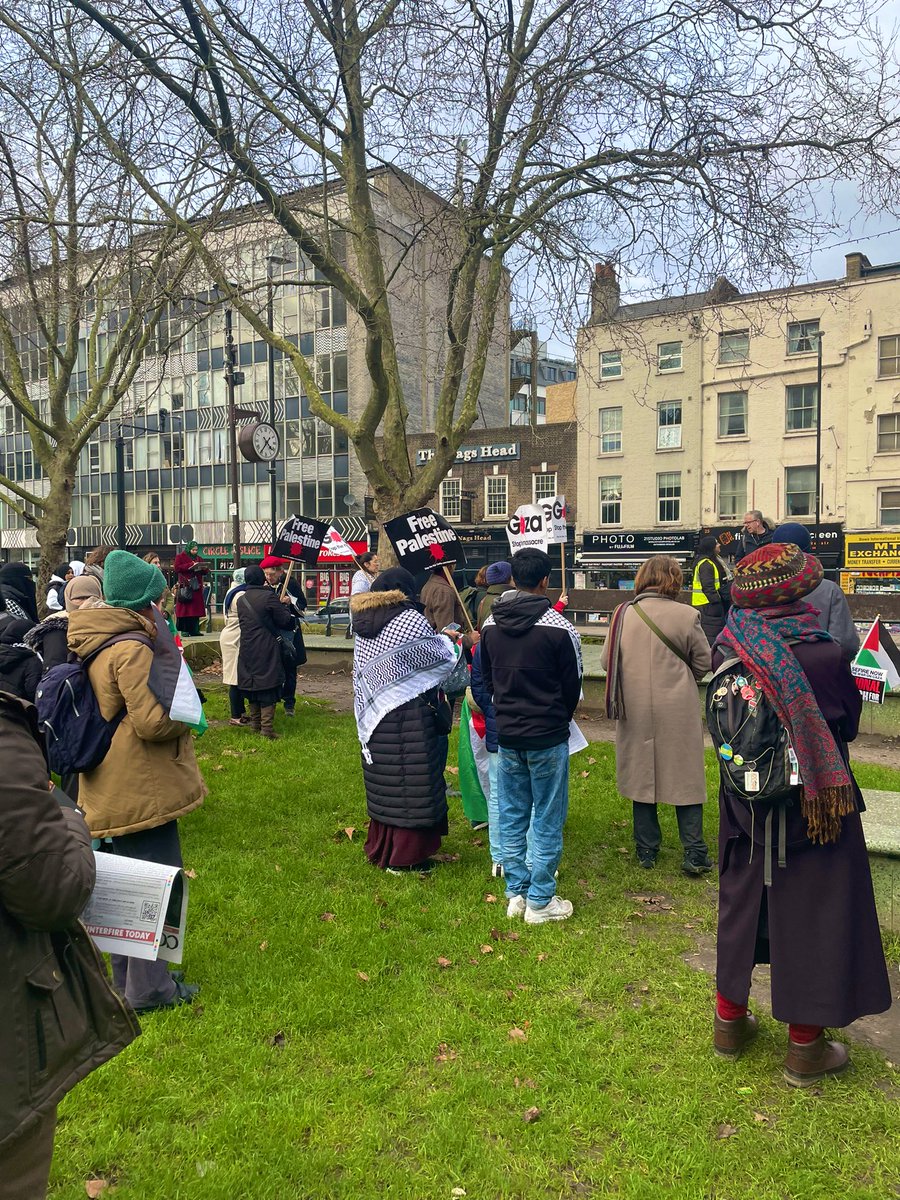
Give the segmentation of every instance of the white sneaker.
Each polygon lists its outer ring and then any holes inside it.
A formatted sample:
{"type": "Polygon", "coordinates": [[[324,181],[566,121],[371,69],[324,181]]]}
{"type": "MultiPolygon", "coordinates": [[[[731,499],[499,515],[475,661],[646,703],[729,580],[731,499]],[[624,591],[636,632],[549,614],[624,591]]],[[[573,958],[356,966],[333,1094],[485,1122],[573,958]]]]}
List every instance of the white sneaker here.
{"type": "Polygon", "coordinates": [[[507,917],[513,919],[522,916],[526,913],[526,901],[524,896],[514,896],[509,901],[507,909],[507,917]]]}
{"type": "Polygon", "coordinates": [[[504,870],[502,864],[496,862],[492,864],[491,873],[491,877],[496,878],[504,878],[504,870]]]}
{"type": "Polygon", "coordinates": [[[525,906],[524,921],[529,924],[539,924],[551,921],[559,921],[567,919],[572,915],[573,909],[572,903],[555,895],[545,907],[538,909],[533,908],[529,905],[525,906]]]}

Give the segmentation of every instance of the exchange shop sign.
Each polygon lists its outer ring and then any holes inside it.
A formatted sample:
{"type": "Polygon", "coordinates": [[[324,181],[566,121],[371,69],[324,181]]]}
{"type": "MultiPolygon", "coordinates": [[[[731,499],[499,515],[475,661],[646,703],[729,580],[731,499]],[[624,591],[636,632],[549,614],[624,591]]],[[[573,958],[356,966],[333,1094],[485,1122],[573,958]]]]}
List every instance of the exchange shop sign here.
{"type": "Polygon", "coordinates": [[[466,561],[465,553],[454,528],[439,514],[425,507],[403,515],[385,523],[384,529],[393,547],[398,560],[398,564],[413,574],[453,563],[462,568],[466,561]]]}
{"type": "Polygon", "coordinates": [[[846,534],[845,536],[845,568],[869,569],[874,568],[900,569],[900,533],[846,534]]]}

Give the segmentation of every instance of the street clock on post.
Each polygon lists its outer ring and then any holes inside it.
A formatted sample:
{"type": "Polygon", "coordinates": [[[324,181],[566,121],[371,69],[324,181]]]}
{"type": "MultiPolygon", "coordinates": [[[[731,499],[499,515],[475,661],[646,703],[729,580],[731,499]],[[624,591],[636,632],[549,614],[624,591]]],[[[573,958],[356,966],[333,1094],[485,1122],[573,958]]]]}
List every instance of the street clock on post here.
{"type": "Polygon", "coordinates": [[[247,460],[251,462],[270,462],[277,458],[280,450],[280,439],[277,429],[272,425],[266,422],[256,422],[240,427],[238,434],[238,443],[241,454],[247,460]]]}

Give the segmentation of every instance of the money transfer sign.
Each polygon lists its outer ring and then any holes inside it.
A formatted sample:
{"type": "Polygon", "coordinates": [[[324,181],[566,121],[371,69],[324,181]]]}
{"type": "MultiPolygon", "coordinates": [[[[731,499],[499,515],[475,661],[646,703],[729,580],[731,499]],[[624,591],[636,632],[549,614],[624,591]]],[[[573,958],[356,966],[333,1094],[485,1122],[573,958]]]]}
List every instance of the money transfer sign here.
{"type": "Polygon", "coordinates": [[[322,545],[328,533],[328,523],[300,516],[292,516],[280,528],[278,536],[270,551],[272,556],[304,563],[311,567],[316,565],[322,545]]]}
{"type": "Polygon", "coordinates": [[[399,565],[414,574],[424,570],[430,570],[453,562],[458,567],[464,566],[466,561],[464,549],[458,539],[456,530],[440,514],[425,508],[405,514],[386,523],[384,529],[394,549],[399,565]]]}

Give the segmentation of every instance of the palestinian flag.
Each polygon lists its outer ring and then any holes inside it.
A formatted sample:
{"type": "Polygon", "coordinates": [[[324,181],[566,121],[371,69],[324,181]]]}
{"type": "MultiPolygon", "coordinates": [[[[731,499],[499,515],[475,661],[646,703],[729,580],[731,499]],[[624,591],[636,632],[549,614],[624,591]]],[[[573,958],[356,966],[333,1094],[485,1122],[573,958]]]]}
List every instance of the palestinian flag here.
{"type": "Polygon", "coordinates": [[[855,665],[887,671],[887,688],[891,691],[900,691],[900,654],[890,634],[884,627],[880,619],[876,618],[868,632],[854,661],[855,665]]]}
{"type": "Polygon", "coordinates": [[[172,721],[178,721],[195,729],[202,735],[208,727],[201,700],[189,668],[183,656],[180,639],[172,630],[166,618],[159,610],[154,608],[154,615],[157,627],[157,635],[148,683],[151,690],[172,721]]]}
{"type": "Polygon", "coordinates": [[[473,713],[464,697],[461,710],[458,757],[460,789],[464,814],[473,825],[488,822],[487,796],[489,792],[488,755],[486,745],[484,716],[480,713],[473,713]]]}

